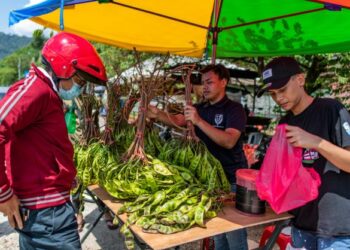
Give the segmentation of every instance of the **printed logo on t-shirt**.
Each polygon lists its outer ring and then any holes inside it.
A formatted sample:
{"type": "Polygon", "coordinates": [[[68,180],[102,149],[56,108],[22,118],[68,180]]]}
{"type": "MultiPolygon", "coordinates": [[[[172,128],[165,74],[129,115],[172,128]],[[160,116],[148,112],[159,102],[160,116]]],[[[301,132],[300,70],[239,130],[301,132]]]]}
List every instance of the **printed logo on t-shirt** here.
{"type": "Polygon", "coordinates": [[[220,125],[223,121],[223,114],[216,114],[215,117],[215,121],[216,127],[223,127],[222,125],[220,126],[220,125]]]}
{"type": "Polygon", "coordinates": [[[342,125],[348,135],[350,135],[350,126],[348,122],[344,122],[343,125],[342,125]]]}
{"type": "Polygon", "coordinates": [[[302,162],[307,164],[311,164],[315,162],[315,160],[319,159],[319,155],[318,152],[312,149],[305,149],[303,155],[303,160],[302,162]]]}

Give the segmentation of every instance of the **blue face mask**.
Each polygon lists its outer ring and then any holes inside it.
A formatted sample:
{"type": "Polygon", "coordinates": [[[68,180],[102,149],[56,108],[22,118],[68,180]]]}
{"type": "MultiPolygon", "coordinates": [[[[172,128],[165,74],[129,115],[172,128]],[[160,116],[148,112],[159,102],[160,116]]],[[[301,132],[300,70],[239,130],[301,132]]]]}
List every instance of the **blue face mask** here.
{"type": "Polygon", "coordinates": [[[59,90],[59,95],[62,99],[67,100],[72,100],[77,97],[81,94],[81,86],[76,83],[73,80],[73,86],[68,90],[64,90],[64,89],[60,87],[59,90]]]}

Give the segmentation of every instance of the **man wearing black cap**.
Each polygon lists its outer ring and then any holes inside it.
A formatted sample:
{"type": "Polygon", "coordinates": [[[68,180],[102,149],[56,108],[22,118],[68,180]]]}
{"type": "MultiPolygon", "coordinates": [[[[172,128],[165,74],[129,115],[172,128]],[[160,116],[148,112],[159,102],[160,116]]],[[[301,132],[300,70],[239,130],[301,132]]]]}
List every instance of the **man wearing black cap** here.
{"type": "Polygon", "coordinates": [[[263,72],[263,86],[258,93],[260,97],[266,90],[278,105],[288,112],[279,122],[286,124],[288,142],[294,146],[303,148],[303,167],[313,167],[321,177],[321,185],[319,189],[319,195],[317,199],[291,211],[294,216],[292,231],[292,241],[294,247],[308,249],[350,249],[350,159],[350,115],[342,104],[335,100],[327,98],[314,98],[307,94],[304,88],[305,82],[305,77],[296,60],[289,57],[278,57],[267,64],[263,72]]]}

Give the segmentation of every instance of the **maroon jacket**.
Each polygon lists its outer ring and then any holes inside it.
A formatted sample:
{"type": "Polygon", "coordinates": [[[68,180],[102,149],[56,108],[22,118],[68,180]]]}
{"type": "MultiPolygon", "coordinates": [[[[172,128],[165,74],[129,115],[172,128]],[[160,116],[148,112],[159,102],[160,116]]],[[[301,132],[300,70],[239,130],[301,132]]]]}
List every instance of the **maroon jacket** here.
{"type": "Polygon", "coordinates": [[[32,209],[37,209],[55,206],[65,203],[70,200],[70,191],[76,172],[73,162],[73,148],[69,139],[65,122],[62,101],[58,95],[56,87],[51,79],[45,71],[33,65],[27,78],[16,83],[9,89],[7,94],[0,102],[0,203],[6,201],[12,197],[13,193],[18,196],[23,206],[32,209]]]}

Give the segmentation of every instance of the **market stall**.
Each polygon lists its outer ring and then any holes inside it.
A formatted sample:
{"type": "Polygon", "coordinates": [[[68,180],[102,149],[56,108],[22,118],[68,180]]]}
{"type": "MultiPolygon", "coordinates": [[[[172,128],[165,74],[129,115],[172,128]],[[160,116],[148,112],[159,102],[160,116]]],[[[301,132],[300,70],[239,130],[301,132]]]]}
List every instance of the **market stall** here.
{"type": "MultiPolygon", "coordinates": [[[[165,249],[173,247],[214,236],[223,233],[243,228],[247,228],[267,224],[276,223],[275,232],[276,235],[272,236],[270,242],[269,241],[263,249],[271,249],[281,229],[281,226],[285,225],[292,216],[286,213],[278,215],[268,208],[265,214],[257,216],[258,215],[251,215],[245,214],[235,209],[234,202],[226,202],[222,211],[218,215],[218,216],[206,222],[206,228],[196,227],[191,228],[191,229],[173,234],[152,234],[146,233],[139,227],[135,225],[131,226],[131,229],[137,238],[142,242],[153,249],[165,249]]],[[[89,186],[89,190],[110,209],[113,213],[117,214],[123,203],[110,196],[110,195],[103,189],[97,185],[89,186]]],[[[122,214],[117,217],[124,223],[128,220],[126,214],[122,214]]]]}
{"type": "MultiPolygon", "coordinates": [[[[326,3],[322,4],[303,1],[297,4],[286,3],[277,8],[274,2],[254,4],[248,6],[239,2],[234,5],[225,4],[221,1],[213,1],[207,6],[197,3],[188,4],[178,3],[173,8],[157,9],[158,5],[153,5],[148,9],[144,6],[135,6],[109,1],[66,1],[56,2],[53,7],[48,0],[40,5],[23,10],[26,15],[20,15],[22,11],[12,13],[11,20],[12,24],[24,18],[30,18],[49,27],[83,34],[90,39],[131,49],[135,48],[142,51],[155,51],[200,57],[206,52],[214,58],[219,57],[246,56],[272,56],[278,54],[310,54],[323,52],[348,51],[347,38],[344,33],[348,18],[348,11],[341,11],[341,6],[326,3]],[[100,20],[91,16],[91,8],[99,16],[116,16],[128,21],[133,26],[121,27],[141,37],[136,31],[135,26],[141,29],[147,40],[146,44],[124,33],[113,37],[128,37],[127,41],[111,41],[107,36],[97,37],[83,32],[82,28],[75,30],[81,23],[87,28],[85,20],[100,20]],[[186,38],[178,43],[169,43],[177,40],[173,37],[169,40],[169,29],[181,33],[177,38],[186,38]],[[154,29],[148,29],[136,22],[132,22],[133,18],[143,22],[154,29]],[[152,14],[150,21],[140,17],[140,13],[152,14]],[[320,30],[327,31],[328,36],[335,37],[331,43],[320,30]],[[265,7],[257,17],[255,11],[260,5],[265,7]],[[207,13],[199,18],[187,13],[207,13]],[[236,9],[237,17],[228,16],[232,9],[236,9]],[[316,29],[314,23],[315,19],[328,21],[319,23],[316,29]],[[166,34],[166,41],[161,40],[157,33],[166,34]],[[193,16],[194,20],[182,19],[182,12],[186,17],[193,16]],[[160,43],[154,44],[149,42],[150,37],[160,43]],[[100,15],[108,9],[112,15],[100,15]],[[126,11],[119,15],[115,14],[121,9],[126,11]],[[177,10],[181,10],[181,16],[175,16],[177,10]],[[74,22],[70,27],[70,17],[74,17],[74,22]],[[128,15],[136,10],[141,11],[133,15],[128,15]],[[82,18],[77,18],[77,14],[83,14],[82,18]],[[225,23],[233,19],[236,23],[225,23]],[[182,7],[189,7],[186,13],[182,7]],[[198,7],[202,7],[204,11],[198,11],[198,7]],[[180,30],[179,24],[186,26],[180,30]],[[231,35],[234,28],[236,35],[231,35]],[[163,47],[167,43],[171,47],[163,47]]],[[[204,149],[196,150],[195,144],[178,142],[166,145],[156,144],[157,140],[152,133],[148,133],[145,120],[147,105],[156,94],[148,82],[141,77],[140,94],[137,98],[141,99],[136,131],[118,128],[118,137],[112,139],[113,126],[106,126],[102,146],[98,138],[92,145],[90,138],[98,136],[88,132],[86,143],[76,150],[78,173],[83,189],[94,183],[104,186],[108,193],[97,187],[90,190],[125,223],[124,234],[129,239],[130,230],[152,248],[161,249],[235,230],[290,218],[290,215],[278,216],[270,212],[258,217],[248,217],[236,212],[231,204],[219,208],[217,200],[221,192],[228,192],[227,179],[223,178],[221,166],[204,149]],[[155,224],[178,230],[168,235],[162,234],[158,228],[157,236],[144,233],[138,223],[145,223],[145,217],[163,212],[169,214],[181,211],[180,207],[188,197],[194,198],[191,209],[182,215],[192,214],[188,221],[182,223],[163,217],[155,224]],[[134,199],[129,204],[130,212],[123,204],[113,202],[110,195],[122,199],[134,199]],[[161,209],[166,202],[180,202],[171,210],[161,209]],[[134,210],[140,198],[145,198],[139,212],[134,210]],[[181,192],[194,187],[190,185],[197,185],[194,192],[181,192]],[[127,139],[134,138],[134,140],[121,143],[122,135],[127,139]],[[191,159],[204,159],[205,164],[201,164],[191,159]],[[111,148],[118,143],[119,148],[113,153],[111,148]],[[158,194],[165,196],[158,200],[152,197],[158,194]],[[179,179],[182,186],[171,188],[177,184],[179,179]],[[177,225],[173,227],[166,224],[171,222],[177,225]],[[127,137],[127,131],[131,131],[132,136],[127,137]],[[183,197],[176,199],[180,192],[183,197]]],[[[100,26],[107,27],[107,31],[114,30],[121,32],[121,28],[116,29],[114,24],[124,22],[113,22],[108,19],[88,25],[90,31],[96,34],[101,34],[100,26]],[[92,24],[96,25],[97,29],[92,29],[92,24]]],[[[91,114],[85,117],[86,125],[93,125],[91,114]]],[[[89,102],[84,106],[89,111],[93,110],[89,102]]],[[[149,226],[143,230],[157,230],[149,226]]],[[[127,244],[133,244],[128,239],[127,244]]]]}

